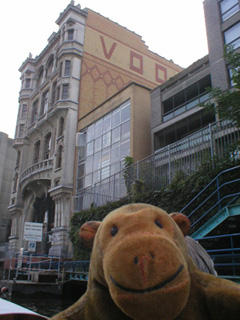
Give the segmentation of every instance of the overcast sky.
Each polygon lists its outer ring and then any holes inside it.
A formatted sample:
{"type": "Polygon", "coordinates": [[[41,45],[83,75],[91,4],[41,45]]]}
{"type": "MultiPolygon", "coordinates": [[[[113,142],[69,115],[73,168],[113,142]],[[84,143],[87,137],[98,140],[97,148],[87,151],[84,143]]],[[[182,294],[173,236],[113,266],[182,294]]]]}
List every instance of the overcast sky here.
{"type": "MultiPolygon", "coordinates": [[[[188,66],[208,53],[203,6],[203,0],[153,0],[143,1],[141,5],[139,0],[124,0],[120,1],[106,0],[81,0],[75,1],[75,5],[79,3],[82,9],[87,7],[140,35],[149,49],[183,67],[188,66]]],[[[19,68],[31,52],[34,57],[40,53],[47,44],[47,40],[53,31],[58,31],[58,27],[55,22],[61,13],[71,1],[69,0],[1,0],[0,7],[1,49],[1,69],[1,100],[0,131],[8,134],[10,138],[14,138],[18,107],[18,99],[20,87],[20,75],[19,68]]]]}

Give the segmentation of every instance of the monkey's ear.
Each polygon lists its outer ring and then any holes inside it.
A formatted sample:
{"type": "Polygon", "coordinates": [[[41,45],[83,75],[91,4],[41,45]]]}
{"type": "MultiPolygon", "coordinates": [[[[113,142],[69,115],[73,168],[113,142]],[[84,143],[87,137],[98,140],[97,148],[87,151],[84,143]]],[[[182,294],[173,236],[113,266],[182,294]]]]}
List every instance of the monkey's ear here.
{"type": "Polygon", "coordinates": [[[190,230],[191,224],[189,219],[188,218],[188,217],[181,213],[175,212],[177,213],[172,213],[168,215],[175,221],[175,223],[178,225],[182,232],[184,236],[187,236],[190,230]]]}
{"type": "Polygon", "coordinates": [[[92,248],[95,236],[98,229],[101,223],[102,222],[96,221],[88,221],[82,225],[79,231],[79,236],[81,241],[88,247],[92,248]]]}

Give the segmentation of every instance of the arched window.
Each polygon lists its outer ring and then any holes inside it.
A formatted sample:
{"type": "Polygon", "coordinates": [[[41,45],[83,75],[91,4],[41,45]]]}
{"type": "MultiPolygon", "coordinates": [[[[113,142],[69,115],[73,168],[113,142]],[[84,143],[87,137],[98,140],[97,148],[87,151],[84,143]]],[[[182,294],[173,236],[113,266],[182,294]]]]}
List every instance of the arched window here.
{"type": "Polygon", "coordinates": [[[49,133],[45,136],[44,149],[44,160],[48,159],[50,158],[51,142],[51,132],[49,133]]]}
{"type": "Polygon", "coordinates": [[[59,121],[59,130],[58,135],[59,137],[63,135],[64,127],[64,119],[62,116],[59,121]]]}
{"type": "Polygon", "coordinates": [[[61,168],[62,164],[62,156],[63,148],[61,144],[58,148],[57,155],[56,168],[61,168]]]}

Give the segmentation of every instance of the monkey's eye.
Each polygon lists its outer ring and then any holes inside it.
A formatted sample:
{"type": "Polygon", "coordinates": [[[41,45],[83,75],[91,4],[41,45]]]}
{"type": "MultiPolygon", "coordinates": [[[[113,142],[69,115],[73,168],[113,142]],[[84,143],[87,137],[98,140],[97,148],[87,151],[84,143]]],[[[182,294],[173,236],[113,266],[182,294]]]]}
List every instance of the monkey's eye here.
{"type": "Polygon", "coordinates": [[[117,226],[113,226],[111,230],[111,235],[114,236],[118,233],[118,229],[117,226]]]}
{"type": "Polygon", "coordinates": [[[161,223],[157,218],[155,221],[155,223],[159,228],[163,228],[162,224],[161,223]]]}

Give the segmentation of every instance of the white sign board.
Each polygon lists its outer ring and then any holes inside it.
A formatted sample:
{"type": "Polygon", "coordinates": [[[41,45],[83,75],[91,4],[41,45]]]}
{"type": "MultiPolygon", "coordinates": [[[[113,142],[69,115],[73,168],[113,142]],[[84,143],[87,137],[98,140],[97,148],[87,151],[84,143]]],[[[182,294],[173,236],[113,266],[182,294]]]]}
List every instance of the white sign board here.
{"type": "Polygon", "coordinates": [[[32,241],[41,242],[42,240],[43,224],[41,223],[25,222],[24,231],[24,240],[28,241],[32,241]]]}

